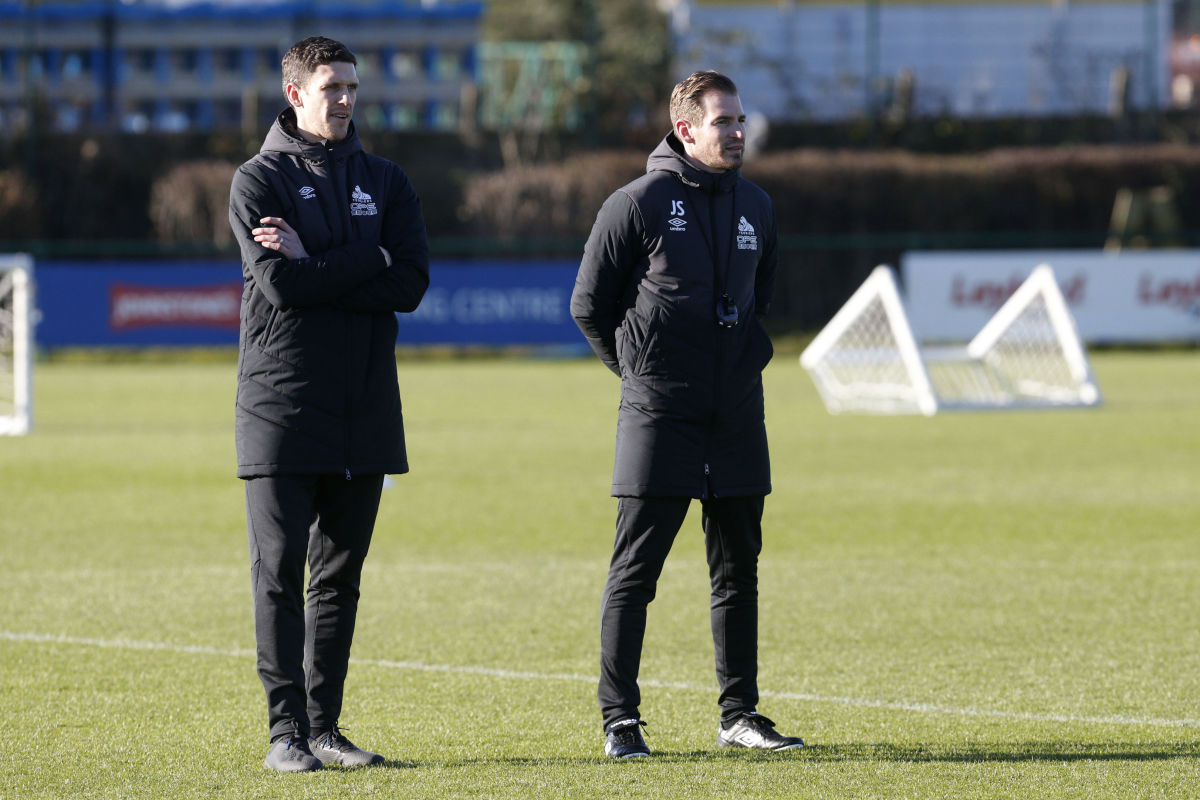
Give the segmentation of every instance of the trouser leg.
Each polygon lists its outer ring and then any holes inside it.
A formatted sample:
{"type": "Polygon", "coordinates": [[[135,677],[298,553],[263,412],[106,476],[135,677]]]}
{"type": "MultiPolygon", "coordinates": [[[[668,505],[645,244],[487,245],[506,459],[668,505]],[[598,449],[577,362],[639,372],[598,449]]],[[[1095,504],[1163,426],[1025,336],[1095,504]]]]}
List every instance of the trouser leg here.
{"type": "Polygon", "coordinates": [[[758,700],[757,671],[758,609],[757,564],[762,545],[761,521],[765,499],[758,497],[720,498],[703,501],[703,520],[711,585],[710,611],[717,676],[720,689],[719,704],[723,721],[731,721],[746,712],[755,710],[758,700]]]}
{"type": "Polygon", "coordinates": [[[619,499],[616,536],[601,608],[601,670],[598,697],[605,726],[621,719],[639,716],[640,694],[637,682],[648,607],[655,595],[657,582],[670,549],[686,515],[690,499],[668,497],[639,498],[624,497],[619,499]]]}
{"type": "Polygon", "coordinates": [[[266,693],[271,739],[289,733],[295,726],[302,734],[309,731],[303,667],[305,628],[303,605],[303,580],[309,527],[314,515],[315,497],[315,478],[308,476],[274,476],[251,479],[245,482],[258,672],[266,693]]]}
{"type": "Polygon", "coordinates": [[[338,721],[355,625],[362,569],[369,547],[377,514],[383,480],[383,475],[366,475],[347,480],[340,476],[322,477],[318,483],[315,521],[311,525],[308,541],[309,584],[305,609],[305,664],[307,683],[307,711],[313,732],[326,732],[338,721]]]}

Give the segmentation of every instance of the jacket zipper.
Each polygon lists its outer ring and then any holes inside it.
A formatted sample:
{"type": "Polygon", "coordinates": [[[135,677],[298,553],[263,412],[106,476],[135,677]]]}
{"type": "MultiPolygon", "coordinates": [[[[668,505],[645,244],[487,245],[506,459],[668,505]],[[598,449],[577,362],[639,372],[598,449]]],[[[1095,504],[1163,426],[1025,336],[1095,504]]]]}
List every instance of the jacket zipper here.
{"type": "MultiPolygon", "coordinates": [[[[728,231],[730,238],[727,244],[723,281],[719,259],[719,248],[716,212],[716,193],[707,195],[709,216],[710,254],[713,261],[713,309],[715,309],[719,292],[724,294],[729,292],[729,285],[733,279],[734,260],[733,255],[733,242],[736,235],[732,230],[728,231]]],[[[714,324],[714,360],[713,418],[708,437],[709,445],[715,430],[722,405],[722,396],[723,352],[729,339],[728,330],[714,324]]],[[[712,488],[707,451],[705,467],[705,490],[708,497],[717,498],[718,494],[712,488]]],[[[736,199],[736,184],[730,196],[731,221],[738,219],[736,199]]]]}
{"type": "MultiPolygon", "coordinates": [[[[341,229],[341,244],[350,239],[352,223],[348,216],[347,195],[350,182],[347,171],[339,168],[339,160],[335,157],[334,146],[327,144],[325,155],[331,178],[335,188],[336,203],[339,212],[337,216],[341,229]]],[[[346,359],[344,367],[345,385],[344,457],[346,465],[344,471],[346,481],[353,480],[350,468],[351,456],[351,429],[353,418],[353,409],[350,374],[350,359],[346,359]]],[[[348,346],[352,337],[350,315],[344,315],[343,333],[348,346]]]]}
{"type": "MultiPolygon", "coordinates": [[[[706,235],[703,228],[704,222],[697,213],[697,221],[709,253],[712,267],[712,296],[710,304],[710,309],[715,307],[717,295],[717,268],[715,250],[710,238],[716,234],[713,225],[713,197],[701,191],[697,191],[707,205],[709,229],[706,235]]],[[[703,469],[703,483],[701,497],[706,500],[712,496],[710,480],[710,469],[708,461],[710,454],[713,424],[710,418],[709,430],[706,432],[703,469]]],[[[719,343],[714,337],[713,381],[712,400],[714,410],[716,406],[719,378],[715,346],[719,343]]]]}

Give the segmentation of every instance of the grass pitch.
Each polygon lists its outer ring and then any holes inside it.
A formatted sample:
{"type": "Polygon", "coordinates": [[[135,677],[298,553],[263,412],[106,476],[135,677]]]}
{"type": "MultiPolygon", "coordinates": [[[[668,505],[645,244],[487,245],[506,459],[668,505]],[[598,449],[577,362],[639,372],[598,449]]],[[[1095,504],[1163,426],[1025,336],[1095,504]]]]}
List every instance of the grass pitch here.
{"type": "Polygon", "coordinates": [[[813,745],[804,752],[773,755],[719,751],[702,536],[695,511],[680,534],[651,611],[642,678],[652,758],[624,764],[604,760],[595,696],[598,607],[617,509],[607,496],[619,383],[595,361],[415,361],[400,365],[413,472],[386,490],[366,575],[343,722],[352,738],[393,758],[387,768],[282,776],[264,771],[265,703],[255,673],[242,487],[233,476],[234,361],[40,364],[34,434],[0,441],[0,721],[0,796],[7,798],[556,798],[561,797],[1182,798],[1200,795],[1200,558],[1200,352],[1101,353],[1092,360],[1108,404],[1098,410],[945,415],[933,418],[828,417],[794,355],[780,355],[765,375],[776,492],[768,499],[761,576],[761,710],[813,745]]]}

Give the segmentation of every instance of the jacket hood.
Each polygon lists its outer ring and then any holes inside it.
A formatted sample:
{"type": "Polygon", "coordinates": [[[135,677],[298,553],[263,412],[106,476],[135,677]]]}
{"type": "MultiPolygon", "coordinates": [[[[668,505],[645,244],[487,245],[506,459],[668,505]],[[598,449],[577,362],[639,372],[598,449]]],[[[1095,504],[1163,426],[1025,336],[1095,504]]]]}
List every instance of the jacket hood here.
{"type": "Polygon", "coordinates": [[[672,131],[666,135],[648,157],[646,169],[647,173],[658,171],[669,172],[676,175],[683,183],[712,194],[728,192],[732,190],[740,178],[740,170],[735,169],[719,173],[711,173],[698,168],[688,161],[684,153],[683,145],[672,131]]]}
{"type": "Polygon", "coordinates": [[[322,159],[328,156],[343,157],[363,149],[352,120],[350,123],[347,136],[342,140],[335,142],[310,142],[301,137],[297,130],[295,111],[289,107],[280,113],[268,132],[259,152],[278,152],[310,159],[322,159]]]}

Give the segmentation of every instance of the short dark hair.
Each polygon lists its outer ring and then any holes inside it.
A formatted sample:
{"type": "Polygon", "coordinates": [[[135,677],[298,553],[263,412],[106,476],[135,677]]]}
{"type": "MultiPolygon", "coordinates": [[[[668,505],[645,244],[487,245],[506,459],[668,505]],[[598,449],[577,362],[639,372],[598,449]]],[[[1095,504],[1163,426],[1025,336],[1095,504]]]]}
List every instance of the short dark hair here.
{"type": "Polygon", "coordinates": [[[347,46],[335,40],[325,37],[313,36],[296,43],[287,51],[282,60],[282,83],[284,91],[289,83],[293,83],[302,88],[319,66],[339,62],[345,62],[357,65],[357,59],[347,46]]]}
{"type": "Polygon", "coordinates": [[[729,77],[712,70],[694,72],[675,86],[670,97],[669,110],[672,127],[676,121],[683,119],[695,126],[701,124],[703,117],[702,98],[709,92],[737,95],[738,91],[735,84],[729,77]]]}

